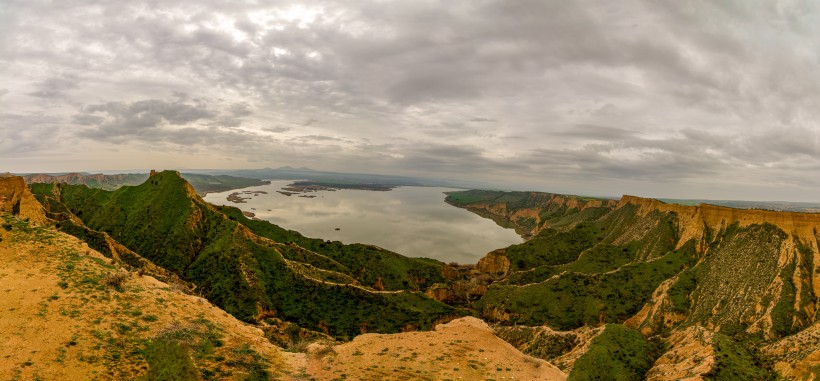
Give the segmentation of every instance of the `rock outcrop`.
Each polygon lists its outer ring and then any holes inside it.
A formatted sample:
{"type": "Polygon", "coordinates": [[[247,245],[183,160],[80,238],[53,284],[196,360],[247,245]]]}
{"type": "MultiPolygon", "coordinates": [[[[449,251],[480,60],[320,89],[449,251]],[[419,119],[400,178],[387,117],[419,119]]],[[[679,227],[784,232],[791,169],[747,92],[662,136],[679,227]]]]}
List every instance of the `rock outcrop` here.
{"type": "MultiPolygon", "coordinates": [[[[788,379],[816,379],[820,374],[819,328],[820,292],[820,214],[752,209],[739,209],[708,204],[690,205],[669,204],[658,200],[627,195],[616,201],[588,200],[574,197],[543,194],[536,196],[518,192],[469,192],[449,194],[457,205],[512,225],[524,223],[538,235],[524,243],[488,253],[476,266],[478,274],[493,275],[495,281],[474,305],[488,320],[506,324],[543,325],[572,332],[586,326],[621,323],[649,338],[661,339],[666,346],[662,353],[651,354],[654,364],[643,377],[661,380],[738,376],[742,379],[764,379],[771,370],[788,379]]],[[[549,361],[561,366],[557,358],[549,361]]],[[[533,346],[518,346],[529,351],[533,346]]]]}
{"type": "Polygon", "coordinates": [[[480,259],[475,268],[481,273],[497,275],[506,275],[510,269],[510,261],[505,254],[503,248],[489,253],[480,259]]]}
{"type": "Polygon", "coordinates": [[[4,177],[0,177],[0,211],[7,212],[27,220],[32,224],[36,226],[42,226],[48,224],[48,219],[47,219],[42,205],[37,201],[28,188],[23,178],[18,176],[8,176],[4,177]]]}

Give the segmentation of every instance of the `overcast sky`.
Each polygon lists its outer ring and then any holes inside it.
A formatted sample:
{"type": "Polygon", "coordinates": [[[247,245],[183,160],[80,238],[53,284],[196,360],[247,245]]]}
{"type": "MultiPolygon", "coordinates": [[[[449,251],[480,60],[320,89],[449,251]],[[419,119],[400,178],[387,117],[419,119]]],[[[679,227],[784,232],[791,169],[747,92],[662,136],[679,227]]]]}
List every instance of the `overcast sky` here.
{"type": "Polygon", "coordinates": [[[0,0],[0,171],[24,172],[164,168],[248,168],[302,166],[323,170],[395,174],[495,182],[506,187],[591,195],[633,194],[657,197],[820,201],[820,10],[816,1],[517,1],[513,0],[299,1],[148,1],[0,0]]]}

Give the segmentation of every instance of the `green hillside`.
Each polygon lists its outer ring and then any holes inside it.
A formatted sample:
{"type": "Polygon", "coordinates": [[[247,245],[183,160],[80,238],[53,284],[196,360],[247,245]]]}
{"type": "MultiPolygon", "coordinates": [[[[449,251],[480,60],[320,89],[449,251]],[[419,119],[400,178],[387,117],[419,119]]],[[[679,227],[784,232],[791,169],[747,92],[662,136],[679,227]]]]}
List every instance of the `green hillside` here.
{"type": "MultiPolygon", "coordinates": [[[[282,318],[311,329],[321,330],[338,337],[350,337],[363,331],[396,332],[409,326],[428,327],[439,317],[458,314],[453,308],[412,291],[377,292],[355,284],[335,283],[327,279],[350,279],[331,270],[311,270],[319,267],[332,268],[328,263],[310,260],[318,266],[286,258],[282,253],[293,253],[292,247],[260,236],[199,198],[191,186],[174,171],[165,171],[152,176],[144,184],[107,191],[80,186],[60,185],[56,190],[49,186],[35,187],[33,192],[52,210],[63,208],[75,215],[90,229],[106,233],[125,246],[156,264],[197,285],[198,291],[215,304],[242,320],[251,321],[269,316],[282,318]]],[[[381,273],[386,281],[404,282],[394,272],[416,266],[420,275],[409,288],[416,288],[432,280],[422,279],[421,274],[435,275],[436,263],[422,260],[412,260],[390,253],[389,258],[398,263],[385,266],[381,273]]],[[[353,266],[356,260],[348,260],[335,270],[363,271],[353,266]]],[[[354,248],[338,247],[340,252],[352,255],[356,252],[354,248]]],[[[323,253],[314,253],[302,259],[321,258],[323,253]]]]}
{"type": "MultiPolygon", "coordinates": [[[[820,375],[808,356],[819,351],[801,350],[799,356],[769,349],[768,355],[760,355],[764,348],[779,348],[797,342],[796,348],[804,348],[819,331],[817,265],[820,219],[818,215],[767,211],[745,211],[710,205],[684,206],[627,196],[617,202],[583,204],[591,200],[531,192],[466,191],[449,193],[447,201],[503,224],[521,226],[521,216],[538,216],[531,225],[532,239],[493,252],[495,267],[484,279],[492,280],[482,297],[471,305],[486,319],[505,325],[546,326],[579,334],[589,327],[607,326],[572,367],[569,379],[642,380],[653,361],[664,353],[677,366],[708,379],[775,379],[771,372],[774,361],[781,361],[781,372],[791,363],[803,361],[791,374],[820,375]],[[691,328],[705,332],[693,337],[686,336],[691,328]],[[707,347],[694,358],[693,348],[707,347]],[[648,340],[662,343],[647,346],[648,340]]],[[[549,360],[568,352],[570,347],[555,351],[556,346],[538,338],[511,334],[514,344],[531,353],[549,353],[549,360]]]]}

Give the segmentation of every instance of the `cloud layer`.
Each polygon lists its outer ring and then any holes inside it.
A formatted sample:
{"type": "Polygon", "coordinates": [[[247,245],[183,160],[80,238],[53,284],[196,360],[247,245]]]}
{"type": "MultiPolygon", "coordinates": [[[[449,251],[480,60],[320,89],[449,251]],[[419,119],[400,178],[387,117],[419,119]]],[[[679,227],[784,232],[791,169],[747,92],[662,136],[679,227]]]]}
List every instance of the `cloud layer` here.
{"type": "Polygon", "coordinates": [[[500,186],[600,195],[635,194],[676,197],[817,200],[814,190],[820,185],[820,140],[817,123],[820,118],[820,11],[815,3],[795,1],[754,2],[558,1],[369,1],[231,2],[190,1],[166,2],[70,1],[53,2],[29,0],[0,3],[0,159],[13,171],[99,170],[162,167],[249,167],[291,165],[330,170],[389,173],[497,182],[500,186]]]}

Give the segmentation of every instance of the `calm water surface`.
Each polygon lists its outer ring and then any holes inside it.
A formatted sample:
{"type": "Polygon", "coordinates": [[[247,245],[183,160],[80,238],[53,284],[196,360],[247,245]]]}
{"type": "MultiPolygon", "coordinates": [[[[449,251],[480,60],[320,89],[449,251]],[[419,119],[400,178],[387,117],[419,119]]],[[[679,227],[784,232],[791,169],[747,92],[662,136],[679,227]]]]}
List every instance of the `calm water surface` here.
{"type": "Polygon", "coordinates": [[[444,192],[456,189],[433,187],[400,187],[388,192],[356,190],[321,191],[304,194],[317,196],[313,198],[283,195],[276,192],[293,181],[272,181],[271,185],[266,185],[219,193],[208,194],[204,200],[218,205],[227,204],[255,213],[257,218],[269,221],[287,229],[295,230],[309,237],[340,241],[344,243],[361,243],[372,244],[410,257],[428,257],[447,262],[474,263],[489,251],[523,241],[512,229],[502,228],[490,220],[478,216],[468,211],[444,203],[444,192]],[[227,201],[227,195],[239,191],[265,191],[269,194],[241,195],[250,198],[244,203],[237,204],[227,201]]]}

